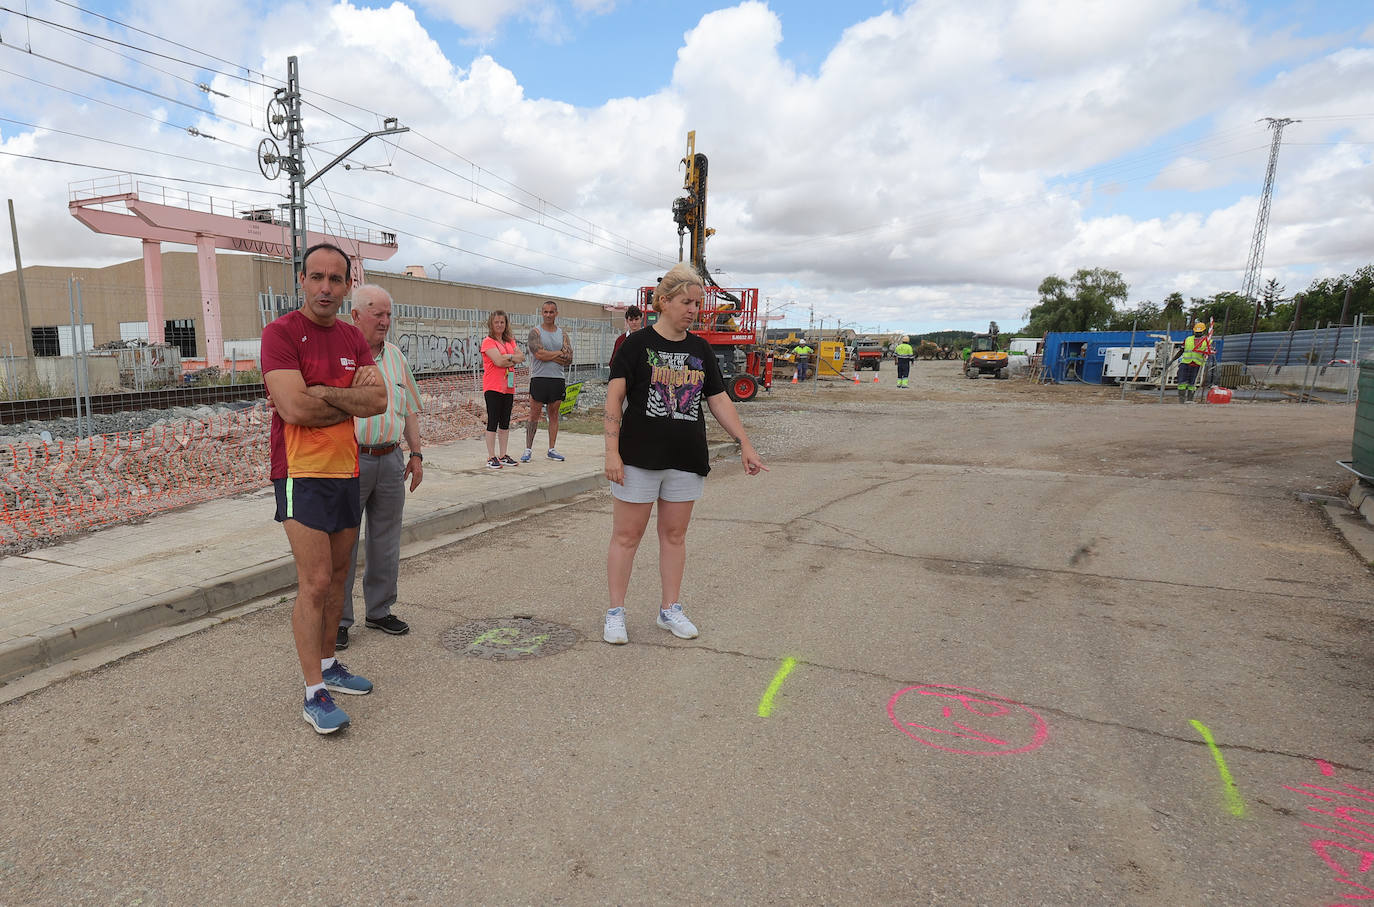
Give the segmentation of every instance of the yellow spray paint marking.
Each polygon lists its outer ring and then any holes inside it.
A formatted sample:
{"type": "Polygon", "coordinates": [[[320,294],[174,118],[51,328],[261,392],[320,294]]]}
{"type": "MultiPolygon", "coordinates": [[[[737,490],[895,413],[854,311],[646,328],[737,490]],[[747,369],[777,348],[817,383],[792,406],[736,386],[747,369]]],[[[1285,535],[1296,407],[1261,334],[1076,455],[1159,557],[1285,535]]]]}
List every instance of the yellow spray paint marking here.
{"type": "Polygon", "coordinates": [[[1196,720],[1189,721],[1203,738],[1212,754],[1223,782],[1226,801],[1229,811],[1236,816],[1243,816],[1245,810],[1244,806],[1222,754],[1216,745],[1209,728],[1196,720]]]}
{"type": "Polygon", "coordinates": [[[768,717],[772,711],[774,698],[786,678],[798,662],[793,657],[786,657],[765,692],[759,704],[757,713],[759,717],[768,717]]]}

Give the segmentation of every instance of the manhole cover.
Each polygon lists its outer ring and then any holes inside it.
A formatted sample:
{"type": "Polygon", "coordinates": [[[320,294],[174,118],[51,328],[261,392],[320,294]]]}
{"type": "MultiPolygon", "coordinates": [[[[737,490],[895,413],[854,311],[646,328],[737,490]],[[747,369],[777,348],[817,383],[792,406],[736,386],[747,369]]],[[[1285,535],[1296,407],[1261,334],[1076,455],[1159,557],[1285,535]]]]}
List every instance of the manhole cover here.
{"type": "Polygon", "coordinates": [[[522,617],[510,617],[475,621],[450,628],[442,634],[441,643],[445,648],[458,654],[502,660],[510,660],[550,655],[564,651],[579,642],[579,634],[571,628],[546,621],[522,617]]]}

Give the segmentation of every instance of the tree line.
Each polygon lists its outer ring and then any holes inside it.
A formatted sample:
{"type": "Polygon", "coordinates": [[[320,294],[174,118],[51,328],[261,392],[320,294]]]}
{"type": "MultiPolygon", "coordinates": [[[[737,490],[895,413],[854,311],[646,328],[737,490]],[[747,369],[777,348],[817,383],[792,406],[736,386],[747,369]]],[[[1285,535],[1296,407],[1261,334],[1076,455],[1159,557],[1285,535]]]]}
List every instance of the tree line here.
{"type": "Polygon", "coordinates": [[[1215,320],[1216,332],[1248,333],[1254,323],[1256,331],[1287,331],[1295,325],[1299,330],[1339,323],[1344,307],[1346,325],[1358,314],[1374,315],[1374,263],[1339,277],[1315,280],[1306,290],[1287,296],[1285,287],[1272,278],[1263,285],[1254,304],[1237,292],[1221,292],[1209,297],[1185,297],[1179,292],[1170,293],[1161,303],[1145,301],[1126,307],[1128,287],[1119,271],[1099,268],[1077,270],[1067,281],[1056,275],[1047,276],[1038,287],[1039,301],[1028,313],[1028,322],[1019,334],[1040,336],[1048,332],[1074,332],[1098,330],[1140,330],[1181,329],[1197,321],[1215,320]]]}

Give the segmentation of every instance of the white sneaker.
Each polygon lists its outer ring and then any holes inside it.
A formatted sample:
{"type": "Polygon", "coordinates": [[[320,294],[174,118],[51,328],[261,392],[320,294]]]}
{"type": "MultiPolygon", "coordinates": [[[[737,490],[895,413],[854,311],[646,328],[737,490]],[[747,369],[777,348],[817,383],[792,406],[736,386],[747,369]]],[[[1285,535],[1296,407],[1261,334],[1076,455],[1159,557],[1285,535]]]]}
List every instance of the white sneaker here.
{"type": "Polygon", "coordinates": [[[684,639],[692,639],[698,637],[698,631],[696,627],[686,616],[680,603],[676,603],[666,610],[660,610],[656,623],[658,627],[668,630],[673,633],[676,637],[684,639]]]}
{"type": "Polygon", "coordinates": [[[625,609],[620,607],[607,610],[604,623],[603,638],[605,642],[615,645],[622,645],[628,642],[625,623],[625,609]]]}

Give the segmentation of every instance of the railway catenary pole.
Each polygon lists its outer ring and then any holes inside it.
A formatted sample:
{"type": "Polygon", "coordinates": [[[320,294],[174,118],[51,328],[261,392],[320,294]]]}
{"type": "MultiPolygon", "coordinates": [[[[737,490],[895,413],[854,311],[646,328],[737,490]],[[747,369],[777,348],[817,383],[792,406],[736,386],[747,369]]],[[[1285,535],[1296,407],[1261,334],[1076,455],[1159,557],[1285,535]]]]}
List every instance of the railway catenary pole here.
{"type": "MultiPolygon", "coordinates": [[[[1347,285],[1345,296],[1341,313],[1333,343],[1331,359],[1340,358],[1339,345],[1343,326],[1347,317],[1351,298],[1353,286],[1347,285]]],[[[1352,358],[1351,362],[1352,366],[1358,365],[1352,358]]]]}
{"type": "Polygon", "coordinates": [[[26,352],[27,370],[30,381],[36,383],[36,365],[32,331],[21,258],[13,200],[7,199],[16,268],[16,277],[26,352]]]}
{"type": "MultiPolygon", "coordinates": [[[[266,139],[259,147],[260,166],[264,175],[271,179],[276,177],[272,170],[274,164],[287,174],[290,188],[288,205],[291,236],[291,265],[294,295],[298,301],[300,296],[299,274],[303,265],[302,256],[306,247],[305,192],[310,185],[373,137],[409,132],[409,127],[400,127],[395,117],[384,118],[384,129],[367,133],[309,177],[305,177],[304,152],[304,132],[301,111],[301,95],[298,58],[292,55],[287,61],[288,75],[286,86],[276,91],[267,111],[269,127],[275,137],[287,139],[288,146],[286,155],[278,153],[275,144],[266,139]],[[275,131],[278,127],[284,128],[285,135],[275,131]]],[[[361,278],[361,262],[355,262],[355,278],[361,278]]]]}

